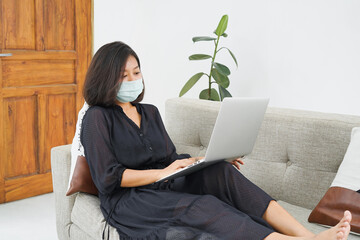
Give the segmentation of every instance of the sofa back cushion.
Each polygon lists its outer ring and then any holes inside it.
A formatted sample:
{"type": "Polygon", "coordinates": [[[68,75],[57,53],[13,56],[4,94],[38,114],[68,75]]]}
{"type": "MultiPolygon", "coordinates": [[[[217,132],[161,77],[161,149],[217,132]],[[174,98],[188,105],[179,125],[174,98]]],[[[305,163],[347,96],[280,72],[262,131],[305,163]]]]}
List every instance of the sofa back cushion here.
{"type": "MultiPolygon", "coordinates": [[[[241,167],[241,172],[252,181],[267,192],[273,197],[290,203],[311,209],[315,207],[329,187],[344,156],[350,140],[351,129],[356,126],[360,126],[360,117],[354,116],[275,108],[268,108],[267,112],[252,153],[245,158],[245,165],[241,167]]],[[[166,101],[165,123],[170,136],[177,148],[178,153],[188,153],[194,156],[201,156],[205,154],[220,105],[220,103],[195,99],[177,98],[166,101]]]]}

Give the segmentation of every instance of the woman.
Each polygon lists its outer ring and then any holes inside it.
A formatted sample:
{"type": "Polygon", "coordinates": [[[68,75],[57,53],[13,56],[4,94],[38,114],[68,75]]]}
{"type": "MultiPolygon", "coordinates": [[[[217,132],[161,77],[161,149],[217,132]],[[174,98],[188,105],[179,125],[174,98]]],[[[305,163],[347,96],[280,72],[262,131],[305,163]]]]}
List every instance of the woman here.
{"type": "Polygon", "coordinates": [[[81,133],[81,140],[94,182],[98,189],[102,212],[108,223],[117,229],[121,239],[174,239],[179,233],[182,239],[200,239],[209,237],[221,239],[263,239],[270,240],[295,239],[346,240],[350,230],[351,213],[346,211],[343,218],[335,227],[316,235],[307,230],[291,216],[272,198],[248,180],[232,166],[240,167],[242,160],[238,159],[230,163],[222,162],[208,167],[187,176],[166,182],[154,183],[159,179],[181,168],[193,163],[195,159],[186,154],[178,155],[175,148],[166,131],[157,108],[147,104],[139,104],[144,95],[144,84],[137,54],[128,46],[121,42],[113,42],[100,48],[93,58],[88,70],[84,87],[84,98],[90,106],[83,119],[81,133]]]}

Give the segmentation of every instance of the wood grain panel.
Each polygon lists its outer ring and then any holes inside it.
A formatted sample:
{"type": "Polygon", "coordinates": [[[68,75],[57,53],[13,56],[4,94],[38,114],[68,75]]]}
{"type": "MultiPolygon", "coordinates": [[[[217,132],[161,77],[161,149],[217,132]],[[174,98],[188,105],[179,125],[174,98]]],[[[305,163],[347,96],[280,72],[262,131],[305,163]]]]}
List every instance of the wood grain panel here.
{"type": "Polygon", "coordinates": [[[14,60],[3,60],[2,68],[3,74],[3,87],[9,87],[43,85],[75,83],[75,62],[72,60],[26,60],[22,61],[14,60]]]}
{"type": "Polygon", "coordinates": [[[46,121],[46,125],[44,133],[45,140],[44,145],[44,151],[39,151],[44,153],[40,163],[40,172],[50,171],[51,167],[50,162],[50,152],[51,148],[57,146],[65,144],[70,144],[72,141],[75,133],[76,121],[76,94],[64,94],[62,95],[49,95],[47,98],[47,102],[45,111],[49,115],[42,121],[46,121]]]}
{"type": "Polygon", "coordinates": [[[18,178],[5,181],[5,201],[7,202],[21,199],[53,191],[52,184],[52,176],[50,172],[49,173],[30,176],[22,178],[18,178]]]}
{"type": "Polygon", "coordinates": [[[2,96],[5,98],[21,96],[31,96],[41,94],[50,94],[54,95],[54,94],[75,93],[77,90],[77,86],[74,84],[63,84],[61,85],[37,86],[33,86],[24,88],[17,88],[13,87],[9,88],[3,88],[2,91],[2,96]]]}
{"type": "Polygon", "coordinates": [[[0,0],[0,53],[12,53],[12,57],[0,58],[0,203],[24,198],[52,191],[50,168],[50,147],[71,143],[75,130],[76,114],[83,105],[82,90],[86,72],[92,56],[92,0],[0,0]]]}
{"type": "Polygon", "coordinates": [[[39,51],[43,51],[45,50],[44,33],[44,0],[34,0],[35,2],[35,27],[36,35],[35,33],[36,39],[36,50],[39,51]]]}
{"type": "Polygon", "coordinates": [[[37,122],[36,109],[36,96],[31,97],[23,97],[4,99],[3,111],[3,115],[5,118],[3,129],[5,130],[4,148],[6,153],[5,164],[5,178],[8,178],[35,173],[37,168],[36,164],[37,156],[37,137],[36,126],[37,122]]]}
{"type": "Polygon", "coordinates": [[[35,49],[35,27],[34,4],[34,0],[2,0],[2,18],[4,34],[4,49],[35,49]]]}
{"type": "Polygon", "coordinates": [[[82,64],[77,64],[77,79],[78,91],[76,104],[77,108],[77,113],[82,108],[84,101],[82,93],[86,74],[89,65],[91,61],[92,53],[92,40],[93,42],[92,33],[92,23],[91,14],[92,10],[91,5],[89,0],[76,0],[76,26],[84,26],[81,28],[76,28],[76,36],[78,36],[78,40],[76,42],[76,47],[78,55],[78,62],[82,64]]]}
{"type": "MultiPolygon", "coordinates": [[[[5,175],[5,169],[4,164],[5,166],[6,153],[7,152],[2,149],[6,149],[4,147],[5,131],[3,131],[3,124],[5,120],[5,115],[3,114],[4,110],[3,105],[3,99],[0,97],[0,150],[1,148],[0,155],[0,203],[3,203],[5,200],[5,175]]],[[[1,70],[0,72],[0,82],[1,80],[1,70]]],[[[0,89],[0,95],[1,97],[1,87],[0,89]]],[[[0,63],[1,65],[1,61],[0,59],[0,63]]]]}
{"type": "Polygon", "coordinates": [[[45,49],[50,50],[73,50],[75,47],[75,9],[74,0],[47,0],[45,3],[45,10],[46,8],[45,17],[45,24],[44,28],[45,34],[45,49]]]}
{"type": "Polygon", "coordinates": [[[2,58],[5,60],[64,60],[77,59],[77,54],[76,52],[71,50],[65,51],[28,51],[15,50],[11,51],[6,51],[12,53],[11,57],[2,58]]]}

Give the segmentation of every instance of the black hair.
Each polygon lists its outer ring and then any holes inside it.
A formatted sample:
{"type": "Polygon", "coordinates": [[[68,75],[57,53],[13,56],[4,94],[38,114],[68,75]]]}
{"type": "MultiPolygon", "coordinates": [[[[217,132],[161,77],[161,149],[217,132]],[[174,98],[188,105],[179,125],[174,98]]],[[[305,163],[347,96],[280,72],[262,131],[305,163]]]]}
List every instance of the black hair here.
{"type": "MultiPolygon", "coordinates": [[[[116,96],[121,84],[121,77],[125,70],[125,66],[129,56],[133,56],[137,61],[140,69],[140,62],[138,57],[134,50],[124,43],[119,41],[116,42],[108,43],[100,48],[93,57],[88,69],[85,80],[83,91],[83,95],[85,100],[89,105],[93,106],[95,105],[108,107],[116,104],[116,96]]],[[[144,96],[145,86],[143,91],[133,103],[137,103],[142,101],[144,96]]]]}

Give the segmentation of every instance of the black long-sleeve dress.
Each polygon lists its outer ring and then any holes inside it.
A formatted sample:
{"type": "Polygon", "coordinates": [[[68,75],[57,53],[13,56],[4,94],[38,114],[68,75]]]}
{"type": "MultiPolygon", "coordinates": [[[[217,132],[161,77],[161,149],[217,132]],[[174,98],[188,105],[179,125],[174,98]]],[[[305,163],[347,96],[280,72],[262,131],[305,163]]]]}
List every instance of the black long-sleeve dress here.
{"type": "Polygon", "coordinates": [[[90,107],[83,119],[81,134],[81,141],[84,147],[85,153],[93,180],[98,189],[102,212],[109,224],[116,228],[121,239],[258,239],[262,239],[274,231],[262,218],[265,211],[272,198],[248,180],[230,164],[225,162],[213,165],[190,175],[166,182],[139,187],[127,188],[120,187],[124,169],[135,169],[140,170],[165,168],[175,160],[191,157],[186,154],[178,155],[175,148],[166,131],[157,108],[147,104],[135,104],[137,110],[141,116],[141,123],[140,128],[130,119],[126,115],[120,106],[115,106],[106,108],[97,106],[90,107]]]}

